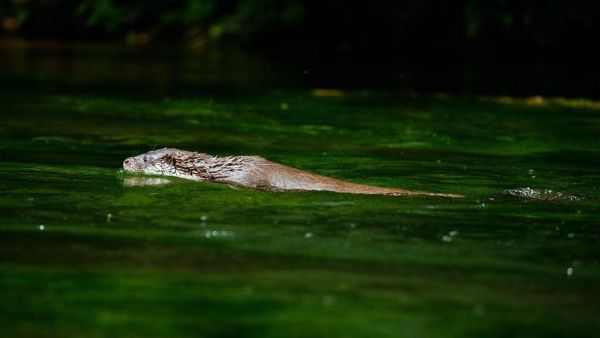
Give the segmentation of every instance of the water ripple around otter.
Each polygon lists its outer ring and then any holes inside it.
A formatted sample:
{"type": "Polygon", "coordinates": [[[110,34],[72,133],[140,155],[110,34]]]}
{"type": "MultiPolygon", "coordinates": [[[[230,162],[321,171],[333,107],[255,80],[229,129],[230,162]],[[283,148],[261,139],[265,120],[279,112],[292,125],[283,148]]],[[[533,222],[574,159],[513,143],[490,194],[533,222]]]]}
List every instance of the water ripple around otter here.
{"type": "Polygon", "coordinates": [[[509,189],[503,190],[503,195],[521,199],[533,200],[556,201],[576,201],[584,198],[580,196],[571,195],[567,193],[550,189],[536,189],[528,187],[522,187],[524,188],[509,189]]]}

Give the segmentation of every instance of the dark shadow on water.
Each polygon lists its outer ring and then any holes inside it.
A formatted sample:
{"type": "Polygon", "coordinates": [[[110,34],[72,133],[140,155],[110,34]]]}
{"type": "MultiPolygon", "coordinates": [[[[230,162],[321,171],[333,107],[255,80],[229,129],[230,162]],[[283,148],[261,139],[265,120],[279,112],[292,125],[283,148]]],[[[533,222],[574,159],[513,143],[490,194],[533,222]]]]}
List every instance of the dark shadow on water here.
{"type": "Polygon", "coordinates": [[[83,94],[87,93],[150,97],[156,95],[186,97],[235,93],[246,94],[262,90],[302,88],[326,88],[417,91],[422,93],[441,92],[465,95],[489,94],[494,95],[529,96],[535,95],[577,97],[599,97],[596,88],[600,87],[600,69],[592,66],[544,65],[502,65],[454,64],[443,61],[425,64],[392,56],[378,55],[357,57],[316,58],[309,53],[269,54],[231,48],[213,48],[197,51],[172,46],[144,48],[138,48],[101,44],[67,44],[11,41],[0,44],[0,86],[8,90],[17,86],[34,86],[47,93],[57,91],[83,94]]]}

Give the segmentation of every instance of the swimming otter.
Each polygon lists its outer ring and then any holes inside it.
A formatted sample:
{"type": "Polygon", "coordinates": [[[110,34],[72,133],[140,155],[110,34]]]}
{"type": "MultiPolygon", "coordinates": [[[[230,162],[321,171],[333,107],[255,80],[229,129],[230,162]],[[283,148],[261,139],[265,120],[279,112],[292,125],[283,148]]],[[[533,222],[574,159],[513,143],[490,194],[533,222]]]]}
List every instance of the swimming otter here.
{"type": "Polygon", "coordinates": [[[398,196],[413,195],[424,195],[456,198],[464,196],[453,194],[437,193],[378,187],[347,182],[333,178],[311,173],[269,161],[261,157],[253,156],[214,157],[203,153],[193,152],[170,148],[163,148],[123,160],[123,167],[125,171],[155,175],[164,175],[199,181],[211,181],[255,189],[274,191],[328,191],[344,193],[365,194],[378,194],[398,196]]]}

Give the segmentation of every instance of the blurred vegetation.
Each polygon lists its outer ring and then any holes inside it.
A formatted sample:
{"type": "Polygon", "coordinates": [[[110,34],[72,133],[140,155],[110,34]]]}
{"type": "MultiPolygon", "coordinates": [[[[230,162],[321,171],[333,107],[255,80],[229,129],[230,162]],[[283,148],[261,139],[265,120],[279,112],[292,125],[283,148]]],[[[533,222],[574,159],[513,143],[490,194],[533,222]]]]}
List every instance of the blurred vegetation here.
{"type": "Polygon", "coordinates": [[[135,0],[124,2],[109,0],[50,0],[38,1],[16,0],[0,1],[0,12],[3,22],[3,34],[64,38],[109,38],[130,37],[134,34],[146,34],[153,39],[193,39],[201,36],[213,39],[218,39],[226,35],[258,37],[262,34],[299,25],[304,17],[304,4],[296,0],[178,0],[174,1],[154,0],[135,0]]]}
{"type": "Polygon", "coordinates": [[[341,0],[134,0],[130,1],[100,0],[0,0],[1,37],[16,36],[76,40],[118,40],[139,46],[153,42],[183,42],[198,46],[214,41],[278,47],[287,46],[338,52],[370,53],[364,49],[389,51],[395,54],[437,57],[443,52],[445,58],[461,59],[470,54],[497,59],[510,59],[518,49],[520,57],[529,55],[546,59],[575,58],[574,52],[581,52],[576,58],[594,60],[598,55],[593,46],[600,32],[599,25],[600,5],[594,0],[548,0],[544,1],[498,0],[481,1],[477,0],[438,1],[428,0],[380,0],[365,2],[352,2],[341,0]]]}

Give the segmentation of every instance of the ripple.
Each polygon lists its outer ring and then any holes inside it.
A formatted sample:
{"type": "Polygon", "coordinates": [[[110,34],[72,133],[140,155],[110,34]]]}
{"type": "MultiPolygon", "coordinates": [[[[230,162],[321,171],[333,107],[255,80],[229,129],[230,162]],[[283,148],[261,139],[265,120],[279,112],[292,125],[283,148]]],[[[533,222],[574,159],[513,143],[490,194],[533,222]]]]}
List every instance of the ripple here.
{"type": "Polygon", "coordinates": [[[535,200],[558,201],[575,201],[583,199],[583,198],[579,196],[571,195],[567,193],[550,189],[536,189],[528,187],[523,188],[509,189],[503,191],[503,195],[504,195],[521,199],[535,200]]]}

